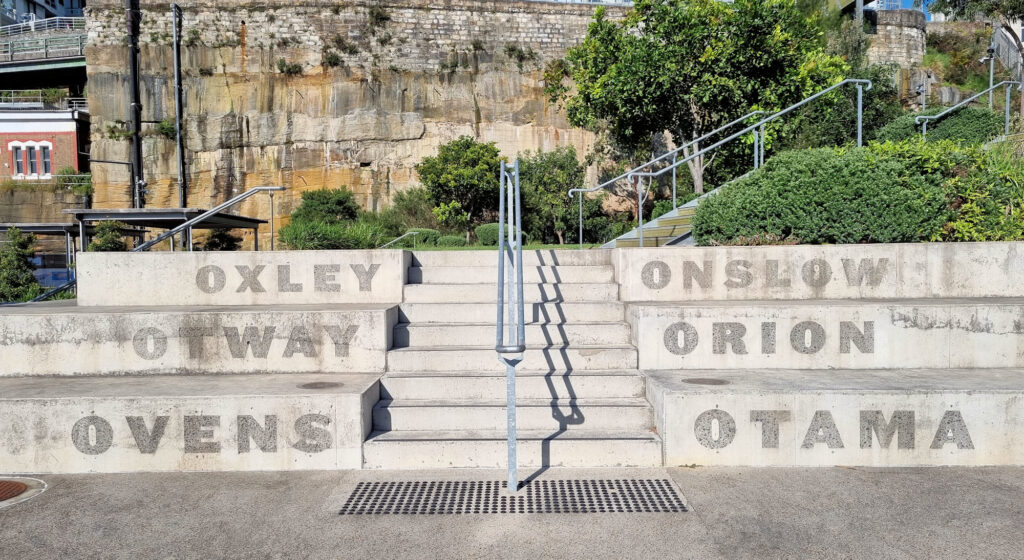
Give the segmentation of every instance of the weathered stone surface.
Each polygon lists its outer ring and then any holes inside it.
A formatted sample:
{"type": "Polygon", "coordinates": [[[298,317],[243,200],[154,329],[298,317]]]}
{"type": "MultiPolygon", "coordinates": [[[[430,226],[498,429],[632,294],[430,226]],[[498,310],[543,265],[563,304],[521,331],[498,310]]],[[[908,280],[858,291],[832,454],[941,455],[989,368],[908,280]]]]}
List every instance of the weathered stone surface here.
{"type": "Polygon", "coordinates": [[[926,18],[921,10],[904,9],[906,10],[879,10],[874,12],[876,19],[876,34],[871,37],[867,55],[869,62],[873,64],[896,64],[905,69],[920,65],[923,60],[926,48],[926,18]]]}

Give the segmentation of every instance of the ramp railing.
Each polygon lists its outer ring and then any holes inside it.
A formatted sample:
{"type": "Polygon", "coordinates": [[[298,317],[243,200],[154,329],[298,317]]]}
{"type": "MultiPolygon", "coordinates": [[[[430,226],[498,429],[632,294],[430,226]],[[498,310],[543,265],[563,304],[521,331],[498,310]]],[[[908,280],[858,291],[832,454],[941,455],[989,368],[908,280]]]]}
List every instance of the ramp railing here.
{"type": "Polygon", "coordinates": [[[522,361],[525,350],[525,333],[523,292],[522,245],[522,235],[521,231],[522,211],[518,159],[511,166],[504,161],[500,161],[499,180],[499,228],[496,334],[496,350],[499,359],[506,367],[507,442],[508,470],[508,492],[518,491],[516,421],[516,366],[522,361]]]}
{"type": "MultiPolygon", "coordinates": [[[[678,154],[721,132],[730,128],[752,117],[763,114],[765,111],[757,110],[749,113],[722,126],[677,148],[652,159],[616,177],[594,187],[570,189],[567,196],[571,197],[575,194],[579,193],[579,242],[581,250],[583,245],[583,198],[586,193],[595,192],[606,188],[623,179],[627,178],[630,174],[644,169],[670,158],[673,164],[677,161],[678,154]]],[[[759,159],[758,148],[763,152],[763,141],[759,142],[758,132],[754,130],[754,162],[755,168],[759,166],[759,161],[763,161],[763,153],[759,159]]],[[[673,170],[672,178],[673,208],[676,208],[677,176],[673,170]]]]}
{"type": "MultiPolygon", "coordinates": [[[[637,185],[638,214],[637,214],[639,247],[643,247],[643,201],[645,200],[653,178],[675,170],[679,166],[718,148],[760,127],[763,135],[763,126],[817,99],[830,92],[848,84],[855,84],[857,89],[857,147],[863,146],[863,91],[872,89],[872,81],[865,79],[845,79],[832,86],[822,90],[743,129],[727,137],[685,157],[658,171],[648,172],[639,171],[629,173],[626,178],[637,185]],[[643,186],[643,178],[647,178],[647,188],[643,186]]],[[[760,161],[763,165],[763,154],[760,161]]]]}
{"type": "Polygon", "coordinates": [[[915,124],[922,124],[922,138],[926,138],[928,123],[937,121],[950,114],[968,105],[977,99],[1001,87],[1005,87],[1004,126],[1004,134],[1009,134],[1010,128],[1010,101],[1012,90],[1012,86],[1016,86],[1019,91],[1024,85],[1024,81],[1020,82],[1014,81],[1003,81],[988,88],[935,115],[920,115],[915,118],[915,124]]]}

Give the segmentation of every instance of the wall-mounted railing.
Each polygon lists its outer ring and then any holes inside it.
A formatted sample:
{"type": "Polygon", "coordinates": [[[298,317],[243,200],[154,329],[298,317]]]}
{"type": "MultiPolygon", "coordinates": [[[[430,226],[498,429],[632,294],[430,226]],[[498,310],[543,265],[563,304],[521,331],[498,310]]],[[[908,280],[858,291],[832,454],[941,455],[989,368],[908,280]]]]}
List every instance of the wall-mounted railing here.
{"type": "Polygon", "coordinates": [[[83,32],[75,35],[60,35],[37,38],[30,38],[0,41],[0,63],[52,59],[83,57],[87,41],[87,37],[83,32]]]}
{"type": "Polygon", "coordinates": [[[920,124],[922,127],[922,138],[926,138],[927,133],[927,129],[929,122],[936,122],[948,115],[968,105],[984,95],[994,91],[1001,87],[1005,87],[1004,124],[1004,134],[1009,134],[1010,128],[1010,105],[1012,86],[1016,86],[1020,91],[1024,82],[1008,81],[1003,81],[988,88],[935,115],[920,115],[915,118],[915,124],[920,124]]]}
{"type": "Polygon", "coordinates": [[[380,249],[386,248],[407,237],[413,237],[413,247],[416,248],[416,236],[421,232],[415,231],[410,231],[378,247],[380,249]]]}
{"type": "Polygon", "coordinates": [[[88,113],[88,102],[86,98],[68,97],[54,97],[41,90],[0,90],[0,109],[7,110],[75,110],[88,113]]]}
{"type": "Polygon", "coordinates": [[[27,22],[19,23],[0,27],[0,39],[12,37],[26,34],[46,32],[53,33],[85,31],[85,17],[57,17],[55,18],[40,19],[27,22]]]}

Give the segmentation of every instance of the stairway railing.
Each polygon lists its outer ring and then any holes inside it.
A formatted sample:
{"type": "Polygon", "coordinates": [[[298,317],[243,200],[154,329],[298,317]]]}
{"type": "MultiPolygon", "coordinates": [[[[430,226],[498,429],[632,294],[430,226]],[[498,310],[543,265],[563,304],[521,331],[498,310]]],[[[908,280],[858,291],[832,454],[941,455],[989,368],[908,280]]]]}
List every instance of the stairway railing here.
{"type": "Polygon", "coordinates": [[[637,229],[639,240],[639,247],[643,247],[643,202],[646,198],[644,193],[649,187],[654,178],[662,175],[704,154],[714,150],[797,109],[826,94],[847,84],[855,84],[857,88],[857,145],[862,147],[863,141],[863,91],[872,89],[872,81],[865,79],[846,79],[836,84],[822,90],[745,128],[666,167],[654,172],[630,172],[626,178],[637,185],[638,212],[637,217],[638,224],[637,229]],[[644,177],[648,179],[646,190],[643,185],[644,177]]]}
{"type": "Polygon", "coordinates": [[[508,492],[518,491],[516,423],[516,391],[515,368],[522,361],[525,348],[525,327],[524,318],[522,252],[522,235],[521,231],[522,211],[518,159],[511,166],[504,161],[500,162],[498,273],[497,290],[496,349],[499,359],[506,367],[508,482],[508,492]],[[508,325],[505,330],[506,316],[508,325]]]}
{"type": "Polygon", "coordinates": [[[386,248],[399,241],[409,236],[413,236],[413,241],[414,249],[416,246],[416,236],[421,232],[415,231],[410,231],[378,247],[380,249],[386,248]]]}
{"type": "MultiPolygon", "coordinates": [[[[216,214],[233,206],[252,196],[261,192],[274,192],[286,190],[285,186],[264,186],[251,189],[203,213],[160,235],[155,238],[132,249],[127,252],[140,252],[148,249],[166,239],[183,231],[190,229],[197,224],[202,222],[216,214]]],[[[49,291],[29,301],[31,303],[43,301],[76,285],[78,279],[74,279],[49,291]]],[[[0,305],[13,305],[21,302],[7,302],[0,305]]],[[[80,239],[84,246],[84,236],[80,239]]]]}
{"type": "MultiPolygon", "coordinates": [[[[754,116],[766,113],[761,110],[755,110],[673,150],[669,151],[595,187],[570,189],[567,194],[571,198],[574,194],[579,193],[579,238],[580,250],[583,246],[583,198],[586,193],[599,191],[612,185],[618,181],[627,177],[632,173],[646,168],[671,157],[674,164],[679,153],[729,128],[754,116]]],[[[755,168],[759,163],[758,150],[758,131],[754,131],[754,156],[755,168]]],[[[676,205],[676,196],[677,178],[674,172],[672,177],[673,199],[673,209],[676,205]]],[[[763,142],[759,142],[762,150],[763,150],[763,142]]]]}
{"type": "Polygon", "coordinates": [[[1001,87],[1005,87],[1004,126],[1004,134],[1009,134],[1010,128],[1010,101],[1012,90],[1012,86],[1016,85],[1019,92],[1024,85],[1024,81],[1020,82],[1014,81],[1003,81],[988,88],[935,115],[920,115],[915,118],[915,124],[922,124],[922,138],[926,138],[928,123],[932,121],[937,121],[951,113],[961,109],[980,97],[1001,87]]]}

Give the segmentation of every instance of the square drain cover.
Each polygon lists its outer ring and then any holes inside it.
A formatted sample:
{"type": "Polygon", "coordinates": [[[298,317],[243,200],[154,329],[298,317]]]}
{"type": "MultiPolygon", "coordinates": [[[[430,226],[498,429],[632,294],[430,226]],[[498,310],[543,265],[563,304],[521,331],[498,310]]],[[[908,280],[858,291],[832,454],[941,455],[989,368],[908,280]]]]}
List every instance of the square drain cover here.
{"type": "Polygon", "coordinates": [[[341,515],[372,515],[395,514],[410,515],[439,514],[580,513],[677,513],[687,511],[682,499],[669,479],[621,479],[589,480],[542,480],[526,483],[516,495],[506,493],[507,481],[427,481],[359,482],[340,511],[341,515]]]}

